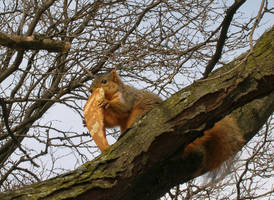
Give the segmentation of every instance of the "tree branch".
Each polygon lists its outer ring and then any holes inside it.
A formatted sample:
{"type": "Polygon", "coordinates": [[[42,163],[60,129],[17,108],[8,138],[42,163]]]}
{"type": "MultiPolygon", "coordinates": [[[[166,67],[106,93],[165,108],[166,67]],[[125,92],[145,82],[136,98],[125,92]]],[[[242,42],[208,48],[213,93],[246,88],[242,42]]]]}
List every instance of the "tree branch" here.
{"type": "Polygon", "coordinates": [[[77,169],[49,180],[24,187],[16,191],[0,194],[0,199],[89,199],[97,200],[110,199],[114,200],[157,199],[175,185],[187,181],[200,174],[194,174],[201,164],[199,157],[186,158],[182,156],[185,146],[201,135],[203,131],[209,128],[217,121],[229,114],[237,121],[244,137],[248,140],[259,130],[274,109],[274,83],[273,58],[274,54],[271,42],[274,35],[274,28],[263,35],[263,36],[254,48],[254,52],[247,62],[236,68],[238,60],[233,61],[228,65],[214,72],[210,76],[217,77],[194,83],[180,91],[151,111],[138,122],[118,141],[103,153],[92,161],[88,162],[77,169]],[[229,71],[231,73],[223,73],[229,71]]]}
{"type": "Polygon", "coordinates": [[[9,135],[12,139],[13,141],[16,145],[24,154],[30,161],[35,167],[39,167],[39,165],[35,163],[31,158],[30,160],[30,157],[26,151],[21,147],[21,143],[18,141],[17,137],[15,137],[9,126],[8,118],[8,114],[6,106],[6,104],[3,98],[0,98],[0,105],[2,108],[3,120],[6,127],[7,131],[9,135]]]}
{"type": "Polygon", "coordinates": [[[19,50],[46,50],[50,52],[59,52],[68,51],[72,45],[68,42],[61,41],[49,39],[48,37],[40,35],[26,36],[22,36],[12,35],[4,33],[0,33],[0,45],[14,49],[19,50]]]}
{"type": "Polygon", "coordinates": [[[240,7],[240,6],[246,2],[246,0],[235,0],[234,4],[227,10],[226,15],[221,25],[222,27],[219,39],[218,40],[216,47],[216,50],[213,56],[206,66],[204,74],[204,78],[207,78],[209,74],[213,69],[216,64],[219,60],[222,54],[222,50],[224,46],[225,42],[225,41],[227,38],[227,33],[234,15],[236,12],[240,7]]]}

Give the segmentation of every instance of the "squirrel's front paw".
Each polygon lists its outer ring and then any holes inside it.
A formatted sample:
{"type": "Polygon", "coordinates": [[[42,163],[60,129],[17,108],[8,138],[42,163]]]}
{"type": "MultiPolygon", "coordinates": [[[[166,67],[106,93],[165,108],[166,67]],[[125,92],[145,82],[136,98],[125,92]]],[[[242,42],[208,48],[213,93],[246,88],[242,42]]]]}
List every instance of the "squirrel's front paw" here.
{"type": "Polygon", "coordinates": [[[103,108],[106,109],[108,108],[110,104],[109,103],[106,99],[102,99],[104,100],[98,101],[98,106],[103,108]]]}
{"type": "Polygon", "coordinates": [[[87,126],[85,119],[84,118],[82,122],[84,127],[88,127],[87,126]]]}

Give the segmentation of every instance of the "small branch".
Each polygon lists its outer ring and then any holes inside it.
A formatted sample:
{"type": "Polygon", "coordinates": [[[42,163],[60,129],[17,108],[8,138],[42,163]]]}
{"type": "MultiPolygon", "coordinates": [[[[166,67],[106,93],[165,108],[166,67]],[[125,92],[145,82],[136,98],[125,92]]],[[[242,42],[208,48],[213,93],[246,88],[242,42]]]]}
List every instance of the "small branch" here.
{"type": "Polygon", "coordinates": [[[0,45],[14,49],[19,50],[46,50],[50,52],[60,52],[67,51],[69,50],[71,46],[70,42],[66,42],[58,40],[53,40],[48,38],[48,37],[41,35],[26,36],[22,36],[12,35],[4,33],[0,33],[0,45]]]}
{"type": "Polygon", "coordinates": [[[161,0],[157,0],[159,1],[153,2],[149,5],[142,11],[134,24],[126,33],[121,40],[107,51],[106,53],[98,63],[98,64],[91,69],[91,73],[95,75],[106,62],[112,54],[124,44],[128,38],[132,33],[133,31],[137,29],[137,28],[140,24],[142,20],[146,14],[147,13],[152,9],[161,3],[161,0]]]}
{"type": "Polygon", "coordinates": [[[257,16],[255,20],[254,24],[250,33],[249,40],[250,48],[250,52],[252,53],[254,52],[253,45],[253,34],[255,30],[255,29],[259,22],[261,17],[262,12],[265,2],[265,0],[262,0],[259,11],[258,12],[257,16]]]}
{"type": "Polygon", "coordinates": [[[2,112],[4,123],[6,127],[8,133],[16,145],[25,155],[35,167],[39,167],[39,165],[34,162],[27,153],[21,146],[21,144],[15,136],[11,130],[8,123],[8,112],[6,106],[6,105],[3,98],[0,98],[0,104],[2,108],[2,112]]]}
{"type": "Polygon", "coordinates": [[[1,186],[4,182],[12,172],[12,171],[16,169],[18,165],[22,162],[23,158],[22,156],[18,161],[14,164],[13,165],[3,176],[1,176],[0,184],[1,186]]]}
{"type": "Polygon", "coordinates": [[[18,146],[20,145],[18,140],[17,139],[14,135],[9,126],[8,121],[8,113],[5,102],[3,98],[0,98],[0,104],[2,108],[2,110],[3,120],[6,127],[7,131],[10,136],[18,146]]]}
{"type": "Polygon", "coordinates": [[[203,73],[204,78],[207,78],[209,74],[213,69],[216,64],[219,60],[220,59],[227,35],[227,33],[234,15],[239,8],[246,0],[235,0],[234,4],[228,9],[225,17],[222,23],[222,27],[219,39],[218,40],[215,53],[212,58],[207,65],[205,70],[204,75],[203,73]]]}
{"type": "MultiPolygon", "coordinates": [[[[258,12],[256,19],[254,23],[251,31],[249,37],[249,43],[250,49],[248,53],[246,55],[235,67],[221,75],[219,75],[215,77],[210,78],[211,80],[214,79],[220,78],[220,77],[232,72],[234,70],[235,70],[245,62],[246,62],[250,55],[252,55],[254,51],[253,42],[253,34],[257,25],[258,25],[259,21],[261,17],[262,10],[265,2],[265,0],[262,0],[259,11],[258,12]]],[[[203,79],[196,81],[199,82],[207,81],[210,79],[206,77],[203,79]]],[[[211,71],[213,69],[212,67],[211,71]]]]}

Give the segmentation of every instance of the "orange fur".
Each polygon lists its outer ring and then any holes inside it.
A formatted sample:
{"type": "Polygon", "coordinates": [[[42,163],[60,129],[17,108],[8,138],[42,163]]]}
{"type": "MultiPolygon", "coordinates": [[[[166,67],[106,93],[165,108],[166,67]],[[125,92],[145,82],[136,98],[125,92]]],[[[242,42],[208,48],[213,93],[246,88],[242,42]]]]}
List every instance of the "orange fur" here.
{"type": "MultiPolygon", "coordinates": [[[[144,112],[145,111],[138,108],[135,108],[131,113],[127,120],[127,123],[126,128],[130,128],[139,117],[143,115],[144,112]]],[[[123,129],[122,131],[124,131],[123,129]]]]}
{"type": "Polygon", "coordinates": [[[238,150],[240,146],[243,141],[242,137],[240,135],[240,130],[237,124],[234,119],[229,116],[227,116],[218,122],[210,129],[204,132],[204,134],[202,137],[198,138],[188,145],[186,147],[184,152],[184,156],[188,156],[191,153],[195,152],[199,152],[203,154],[202,166],[204,166],[199,170],[206,171],[211,171],[216,169],[220,167],[223,162],[233,157],[238,150]]]}

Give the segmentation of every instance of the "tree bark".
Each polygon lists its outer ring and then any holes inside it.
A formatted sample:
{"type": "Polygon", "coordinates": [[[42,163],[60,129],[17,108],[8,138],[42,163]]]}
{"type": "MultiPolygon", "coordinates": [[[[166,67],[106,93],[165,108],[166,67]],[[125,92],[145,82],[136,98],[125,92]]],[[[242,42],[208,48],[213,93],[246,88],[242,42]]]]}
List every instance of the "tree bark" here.
{"type": "Polygon", "coordinates": [[[49,38],[42,35],[24,36],[12,35],[4,33],[0,33],[0,45],[8,47],[13,49],[20,50],[46,50],[50,52],[65,52],[69,50],[71,46],[70,42],[61,41],[57,40],[53,40],[49,38]]]}
{"type": "Polygon", "coordinates": [[[118,141],[98,157],[75,170],[48,180],[5,193],[0,194],[0,199],[88,199],[97,200],[110,199],[114,200],[155,199],[159,198],[173,186],[187,181],[193,178],[194,171],[201,165],[199,158],[190,160],[182,157],[185,146],[196,138],[201,136],[203,131],[211,127],[216,122],[229,114],[236,119],[246,141],[253,137],[273,112],[274,108],[274,87],[273,42],[274,30],[273,28],[261,37],[254,48],[253,54],[243,63],[239,62],[245,55],[241,56],[229,64],[210,74],[207,79],[200,80],[183,89],[151,111],[138,122],[118,141]]]}

